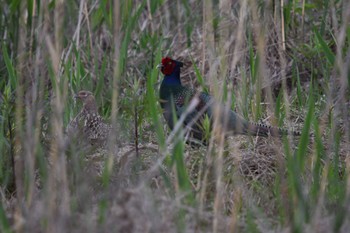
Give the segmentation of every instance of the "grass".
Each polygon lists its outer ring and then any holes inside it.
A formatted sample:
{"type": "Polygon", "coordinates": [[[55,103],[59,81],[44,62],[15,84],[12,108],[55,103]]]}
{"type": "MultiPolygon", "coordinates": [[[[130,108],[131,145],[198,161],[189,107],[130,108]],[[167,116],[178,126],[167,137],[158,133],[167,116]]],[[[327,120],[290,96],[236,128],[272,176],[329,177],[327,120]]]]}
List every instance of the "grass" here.
{"type": "Polygon", "coordinates": [[[348,1],[198,1],[152,1],[146,0],[104,1],[4,1],[0,3],[0,35],[1,39],[0,72],[0,232],[7,232],[221,232],[346,232],[350,225],[348,218],[350,197],[349,190],[349,73],[350,9],[348,1]],[[171,133],[166,126],[158,102],[158,89],[162,76],[156,68],[162,57],[168,55],[184,62],[181,79],[186,85],[209,92],[217,99],[226,103],[247,119],[301,131],[301,137],[286,137],[282,139],[237,136],[225,138],[216,123],[211,133],[208,124],[204,127],[210,145],[196,148],[185,144],[181,127],[171,133]],[[82,106],[71,97],[81,89],[90,90],[95,94],[100,114],[115,127],[107,150],[87,151],[75,145],[66,148],[64,129],[82,106]]]}

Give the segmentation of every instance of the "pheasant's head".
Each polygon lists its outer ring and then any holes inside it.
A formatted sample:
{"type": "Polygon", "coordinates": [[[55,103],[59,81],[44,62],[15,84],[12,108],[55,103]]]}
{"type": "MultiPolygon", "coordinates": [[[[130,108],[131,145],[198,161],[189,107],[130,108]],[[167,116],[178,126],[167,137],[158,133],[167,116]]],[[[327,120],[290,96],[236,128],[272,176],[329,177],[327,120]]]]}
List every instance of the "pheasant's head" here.
{"type": "Polygon", "coordinates": [[[175,73],[179,73],[180,71],[180,69],[183,65],[183,63],[179,61],[174,60],[168,57],[163,57],[165,58],[162,58],[161,64],[158,65],[158,69],[159,67],[161,71],[164,75],[171,75],[175,73]]]}
{"type": "Polygon", "coordinates": [[[79,91],[74,97],[77,99],[81,100],[83,102],[84,108],[88,110],[93,111],[97,110],[96,105],[96,103],[94,95],[89,91],[81,90],[83,91],[79,91]]]}

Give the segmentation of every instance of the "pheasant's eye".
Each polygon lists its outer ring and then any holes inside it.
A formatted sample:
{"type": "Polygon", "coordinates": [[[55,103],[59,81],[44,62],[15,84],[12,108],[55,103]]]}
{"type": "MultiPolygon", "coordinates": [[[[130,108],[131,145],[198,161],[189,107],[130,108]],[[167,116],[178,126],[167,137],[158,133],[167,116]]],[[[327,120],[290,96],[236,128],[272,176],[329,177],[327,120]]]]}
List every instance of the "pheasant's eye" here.
{"type": "Polygon", "coordinates": [[[173,62],[168,62],[169,65],[173,64],[171,63],[173,62]]]}

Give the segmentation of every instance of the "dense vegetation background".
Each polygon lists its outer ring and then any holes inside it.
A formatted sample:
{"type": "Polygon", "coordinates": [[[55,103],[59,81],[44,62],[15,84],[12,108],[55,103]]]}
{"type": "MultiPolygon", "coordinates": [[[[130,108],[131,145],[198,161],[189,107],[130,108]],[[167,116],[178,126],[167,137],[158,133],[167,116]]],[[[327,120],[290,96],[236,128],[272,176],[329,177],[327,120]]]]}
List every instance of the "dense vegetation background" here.
{"type": "Polygon", "coordinates": [[[198,0],[180,1],[126,0],[122,1],[68,0],[38,1],[2,0],[0,4],[0,155],[0,232],[347,232],[350,226],[349,216],[350,204],[349,153],[350,126],[349,122],[350,4],[349,0],[300,0],[262,1],[198,0]],[[225,102],[247,119],[301,131],[302,136],[279,139],[237,136],[224,139],[214,128],[208,147],[195,148],[185,144],[181,134],[171,134],[165,125],[158,102],[158,89],[162,76],[155,67],[165,55],[186,62],[181,75],[184,84],[213,93],[216,98],[225,102]],[[68,148],[64,142],[66,125],[80,110],[82,104],[74,102],[73,95],[81,89],[90,90],[95,94],[101,115],[114,126],[115,131],[108,150],[87,151],[75,141],[68,148]]]}

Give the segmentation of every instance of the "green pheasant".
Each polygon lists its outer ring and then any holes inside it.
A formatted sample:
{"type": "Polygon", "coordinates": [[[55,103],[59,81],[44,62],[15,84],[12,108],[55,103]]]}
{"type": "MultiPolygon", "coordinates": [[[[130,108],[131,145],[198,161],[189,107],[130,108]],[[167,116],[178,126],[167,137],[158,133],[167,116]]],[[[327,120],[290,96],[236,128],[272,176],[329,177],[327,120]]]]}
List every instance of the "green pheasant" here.
{"type": "Polygon", "coordinates": [[[198,140],[205,144],[206,142],[204,131],[203,123],[206,116],[213,122],[214,116],[218,116],[220,117],[219,121],[223,129],[225,129],[227,134],[235,135],[236,134],[264,136],[264,137],[271,136],[279,137],[283,135],[291,134],[296,136],[301,134],[299,132],[291,131],[275,127],[271,127],[266,125],[253,123],[244,119],[235,112],[216,102],[209,94],[202,92],[197,92],[196,90],[188,88],[182,85],[180,78],[180,70],[184,63],[172,59],[168,57],[164,57],[159,67],[164,75],[164,78],[160,87],[160,103],[164,117],[170,129],[173,129],[175,125],[175,119],[179,119],[185,113],[183,124],[185,128],[189,129],[191,138],[198,140]],[[188,110],[190,102],[195,99],[198,101],[192,109],[188,110]]]}

